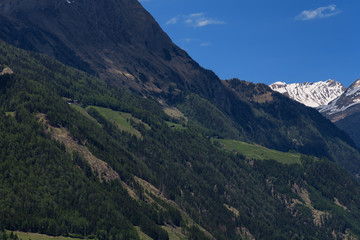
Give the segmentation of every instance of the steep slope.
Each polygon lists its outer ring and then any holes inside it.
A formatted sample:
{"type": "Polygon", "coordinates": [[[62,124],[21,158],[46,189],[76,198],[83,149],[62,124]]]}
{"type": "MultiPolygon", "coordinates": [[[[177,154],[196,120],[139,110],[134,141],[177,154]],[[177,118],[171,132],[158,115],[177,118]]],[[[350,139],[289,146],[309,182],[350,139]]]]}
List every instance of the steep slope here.
{"type": "Polygon", "coordinates": [[[347,90],[341,83],[336,82],[333,80],[327,80],[326,82],[308,83],[300,83],[288,84],[280,82],[274,83],[269,86],[274,90],[281,93],[299,102],[311,107],[315,107],[322,114],[333,122],[337,126],[348,134],[353,140],[357,146],[360,146],[360,129],[358,126],[358,122],[360,119],[360,96],[360,80],[356,80],[347,90]]]}
{"type": "MultiPolygon", "coordinates": [[[[321,116],[307,109],[281,98],[263,103],[252,100],[263,97],[257,95],[256,85],[248,84],[246,88],[255,95],[251,97],[244,97],[244,91],[232,89],[238,80],[231,81],[230,85],[222,81],[212,72],[201,67],[182,50],[175,46],[150,15],[136,0],[106,0],[102,1],[90,0],[63,1],[53,0],[44,1],[32,0],[2,0],[0,6],[0,38],[22,48],[45,53],[58,59],[62,62],[96,75],[114,86],[118,86],[157,100],[165,104],[176,106],[189,116],[191,124],[202,126],[204,131],[211,136],[230,137],[257,143],[283,151],[294,150],[318,156],[326,156],[352,172],[357,172],[360,167],[360,158],[358,153],[351,148],[353,144],[350,139],[330,124],[316,124],[325,121],[321,116]],[[289,116],[288,112],[280,113],[288,106],[294,110],[289,116]],[[332,147],[334,143],[344,149],[335,151],[332,147]],[[268,106],[259,109],[262,104],[268,106]]],[[[268,96],[272,95],[270,90],[266,89],[268,96]]]]}
{"type": "Polygon", "coordinates": [[[359,125],[360,115],[360,80],[356,80],[342,95],[327,105],[318,108],[319,111],[333,122],[341,129],[345,131],[355,142],[360,147],[360,129],[359,125]]]}
{"type": "Polygon", "coordinates": [[[223,82],[238,98],[240,98],[250,103],[251,111],[252,115],[247,116],[244,110],[238,113],[243,115],[240,117],[249,121],[243,125],[249,127],[248,132],[252,138],[251,140],[262,145],[277,149],[284,151],[291,149],[295,149],[300,152],[317,156],[325,156],[336,162],[350,171],[349,164],[356,168],[357,164],[358,152],[354,147],[353,141],[342,131],[335,126],[327,119],[322,116],[315,109],[307,107],[279,93],[272,91],[266,84],[255,84],[235,79],[223,82]]]}
{"type": "Polygon", "coordinates": [[[287,84],[283,82],[277,82],[269,85],[272,90],[279,92],[307,106],[312,107],[318,107],[323,105],[327,105],[330,102],[338,97],[343,94],[346,89],[342,84],[331,79],[325,81],[321,81],[314,83],[307,82],[303,83],[297,83],[287,84]]]}
{"type": "Polygon", "coordinates": [[[348,134],[354,141],[357,146],[360,147],[360,129],[359,125],[360,119],[360,110],[356,110],[358,111],[354,111],[354,113],[337,121],[335,124],[337,126],[348,134]]]}
{"type": "Polygon", "coordinates": [[[31,0],[26,1],[18,0],[2,0],[0,6],[0,16],[2,24],[0,28],[0,38],[10,43],[25,49],[41,52],[57,58],[64,63],[97,75],[101,78],[118,86],[151,96],[166,95],[175,99],[182,91],[189,90],[210,96],[221,87],[220,80],[213,74],[203,69],[182,50],[173,44],[170,39],[137,0],[108,0],[104,1],[88,0],[79,0],[69,3],[65,0],[49,0],[45,1],[31,0]]]}
{"type": "Polygon", "coordinates": [[[360,108],[359,104],[360,102],[360,79],[359,79],[349,86],[343,94],[333,101],[329,103],[330,104],[318,108],[319,111],[334,122],[336,122],[349,116],[357,112],[359,112],[360,108]]]}
{"type": "MultiPolygon", "coordinates": [[[[293,164],[281,164],[275,155],[286,156],[286,154],[263,149],[270,159],[257,160],[240,150],[236,153],[224,152],[220,143],[211,141],[202,134],[202,129],[187,124],[182,129],[170,128],[166,121],[176,124],[177,120],[166,115],[158,103],[130,94],[74,69],[67,67],[48,57],[16,49],[0,41],[0,56],[1,68],[9,67],[13,73],[0,76],[0,143],[1,153],[0,170],[0,228],[45,233],[52,235],[64,235],[101,239],[139,239],[136,226],[154,239],[169,239],[168,229],[175,229],[184,233],[183,238],[194,239],[239,239],[252,237],[256,239],[335,239],[360,236],[360,186],[355,180],[339,167],[327,160],[296,154],[300,158],[293,164]],[[131,126],[141,133],[142,139],[122,130],[103,112],[98,112],[99,106],[132,117],[131,126]],[[87,159],[90,154],[106,163],[119,176],[106,181],[87,159]],[[86,113],[87,106],[96,106],[86,113]]],[[[273,94],[265,85],[256,85],[258,92],[263,88],[273,94]]],[[[230,82],[233,88],[240,81],[230,82]]]]}

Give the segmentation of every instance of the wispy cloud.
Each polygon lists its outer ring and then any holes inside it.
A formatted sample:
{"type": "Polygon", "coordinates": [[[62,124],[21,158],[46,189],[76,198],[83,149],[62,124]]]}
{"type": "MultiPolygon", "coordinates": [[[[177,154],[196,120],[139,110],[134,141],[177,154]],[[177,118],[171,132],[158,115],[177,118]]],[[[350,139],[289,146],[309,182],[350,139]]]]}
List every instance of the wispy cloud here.
{"type": "Polygon", "coordinates": [[[310,10],[306,10],[302,11],[299,15],[295,17],[295,19],[304,21],[309,20],[317,19],[326,18],[333,16],[334,16],[340,13],[340,10],[337,9],[336,5],[332,4],[331,5],[317,8],[318,9],[310,10]]]}
{"type": "Polygon", "coordinates": [[[166,25],[176,24],[178,22],[179,18],[180,17],[175,17],[171,18],[171,19],[167,21],[166,25]]]}
{"type": "Polygon", "coordinates": [[[211,46],[211,43],[209,42],[204,42],[199,45],[202,47],[207,47],[211,46]]]}
{"type": "Polygon", "coordinates": [[[194,45],[202,47],[210,47],[212,45],[211,42],[207,41],[204,41],[200,39],[192,38],[182,38],[184,39],[179,39],[179,44],[184,50],[187,46],[191,45],[194,46],[194,45]]]}
{"type": "Polygon", "coordinates": [[[202,13],[195,13],[187,15],[179,15],[168,20],[166,24],[167,25],[177,24],[177,23],[181,22],[189,26],[196,28],[203,27],[209,25],[216,25],[225,24],[225,22],[214,18],[210,18],[206,16],[205,15],[205,14],[201,12],[202,13]]]}
{"type": "Polygon", "coordinates": [[[187,38],[183,39],[180,41],[187,43],[188,43],[195,41],[199,41],[197,39],[187,38]]]}

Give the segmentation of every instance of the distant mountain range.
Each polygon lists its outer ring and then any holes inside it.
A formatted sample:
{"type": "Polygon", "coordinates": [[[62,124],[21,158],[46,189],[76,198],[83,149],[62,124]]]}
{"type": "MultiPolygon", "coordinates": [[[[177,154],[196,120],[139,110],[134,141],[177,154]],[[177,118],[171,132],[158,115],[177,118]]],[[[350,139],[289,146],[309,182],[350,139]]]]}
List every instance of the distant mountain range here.
{"type": "Polygon", "coordinates": [[[360,79],[359,79],[352,84],[341,95],[326,105],[320,106],[318,109],[322,114],[326,116],[334,122],[336,122],[345,118],[355,113],[360,111],[360,79]]]}
{"type": "Polygon", "coordinates": [[[277,82],[270,85],[273,90],[281,93],[307,106],[313,107],[333,122],[340,128],[349,134],[358,146],[360,146],[360,128],[358,124],[360,120],[360,79],[357,80],[346,89],[342,84],[331,79],[326,81],[321,81],[314,83],[296,83],[288,84],[281,82],[277,82]]]}
{"type": "Polygon", "coordinates": [[[270,85],[271,89],[275,91],[279,92],[307,106],[312,107],[318,107],[323,105],[327,105],[330,102],[338,97],[344,93],[346,89],[344,85],[332,79],[330,79],[325,81],[321,81],[314,83],[307,82],[303,83],[297,83],[287,84],[284,82],[277,82],[270,85]]]}

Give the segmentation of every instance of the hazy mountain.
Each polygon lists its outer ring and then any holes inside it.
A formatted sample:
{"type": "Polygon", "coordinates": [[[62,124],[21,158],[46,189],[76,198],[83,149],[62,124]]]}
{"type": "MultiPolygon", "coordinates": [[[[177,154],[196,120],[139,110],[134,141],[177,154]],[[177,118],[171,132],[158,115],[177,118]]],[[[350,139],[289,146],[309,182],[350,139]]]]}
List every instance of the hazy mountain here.
{"type": "Polygon", "coordinates": [[[307,106],[312,107],[318,107],[323,105],[327,105],[330,102],[338,97],[343,94],[346,89],[342,84],[330,78],[329,80],[312,83],[308,82],[302,83],[297,83],[287,84],[283,82],[277,82],[270,85],[271,89],[275,91],[279,92],[307,106]]]}

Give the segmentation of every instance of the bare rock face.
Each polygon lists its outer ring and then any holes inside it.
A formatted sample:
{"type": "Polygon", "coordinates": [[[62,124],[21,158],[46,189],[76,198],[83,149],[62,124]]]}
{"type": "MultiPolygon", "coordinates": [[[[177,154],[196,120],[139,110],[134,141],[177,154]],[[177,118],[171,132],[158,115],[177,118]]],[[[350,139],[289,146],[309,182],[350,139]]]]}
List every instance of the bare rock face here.
{"type": "Polygon", "coordinates": [[[5,67],[7,68],[4,68],[0,74],[0,77],[2,75],[9,74],[13,74],[14,73],[9,67],[5,67]]]}

